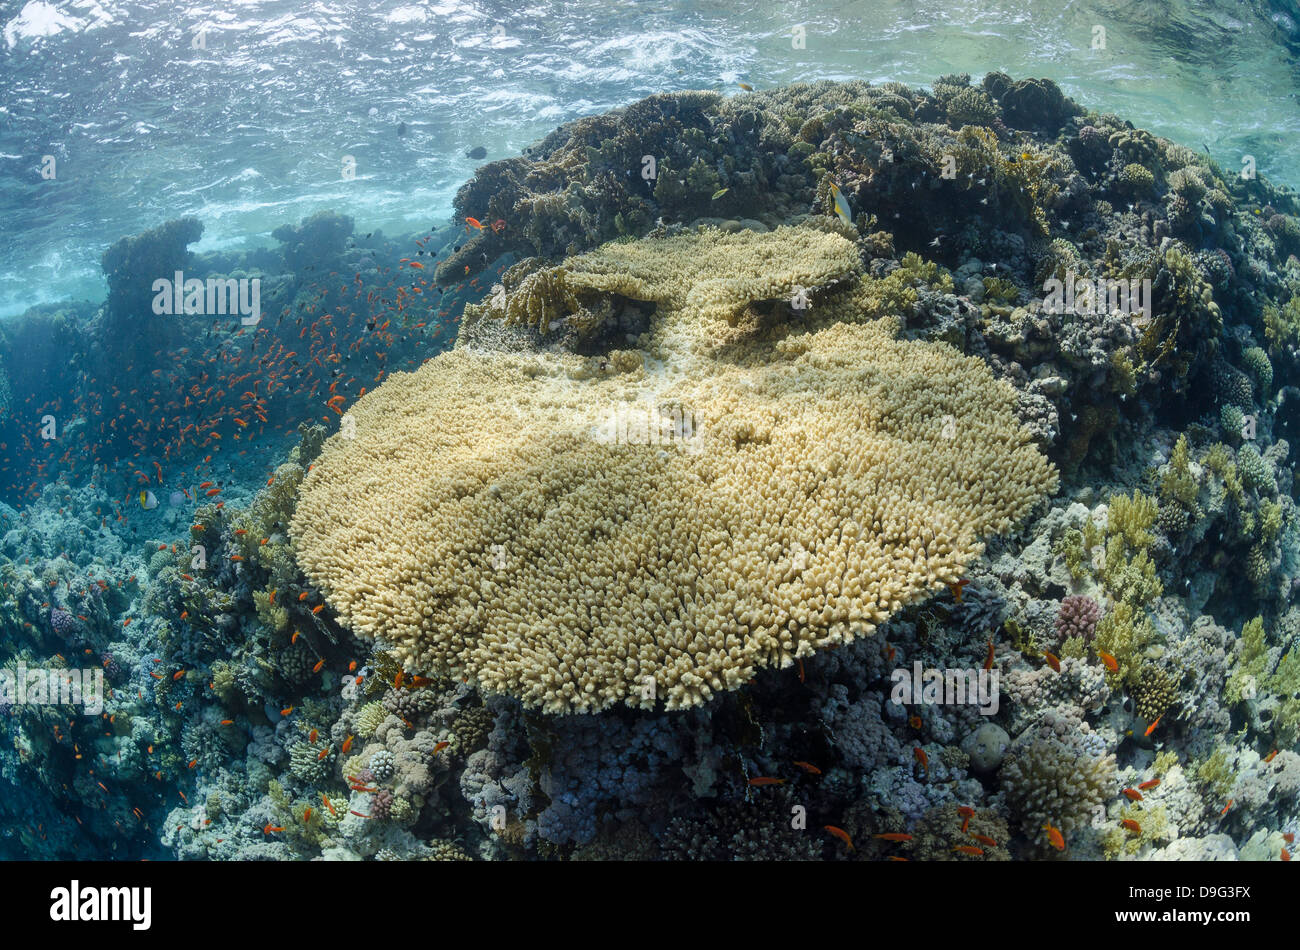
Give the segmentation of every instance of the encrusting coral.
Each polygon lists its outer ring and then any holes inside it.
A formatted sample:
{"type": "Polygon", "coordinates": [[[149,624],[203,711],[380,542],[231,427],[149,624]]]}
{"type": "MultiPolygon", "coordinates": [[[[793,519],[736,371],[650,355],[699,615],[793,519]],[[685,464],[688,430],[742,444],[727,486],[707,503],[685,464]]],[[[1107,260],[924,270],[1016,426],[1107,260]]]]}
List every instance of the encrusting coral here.
{"type": "MultiPolygon", "coordinates": [[[[517,355],[460,346],[412,374],[395,374],[351,410],[356,425],[329,441],[303,487],[291,530],[303,568],[354,630],[389,641],[409,669],[461,677],[549,712],[597,711],[620,701],[633,706],[689,707],[746,682],[759,670],[865,635],[902,607],[959,578],[964,565],[981,550],[978,535],[1007,529],[1056,487],[1056,473],[1015,420],[1015,394],[981,363],[942,344],[899,341],[893,320],[856,323],[851,293],[827,305],[816,330],[767,340],[752,323],[732,328],[715,317],[756,293],[749,262],[730,273],[716,254],[720,272],[701,285],[684,265],[675,291],[654,291],[662,307],[641,353],[604,363],[567,354],[517,355]],[[722,338],[736,342],[725,361],[713,348],[722,338]]],[[[761,248],[772,261],[798,262],[837,246],[812,228],[797,228],[761,248]]],[[[692,255],[707,243],[732,244],[707,231],[683,246],[692,255]]],[[[657,258],[665,245],[652,239],[638,250],[657,258]]],[[[617,254],[634,257],[637,245],[620,245],[617,254]]],[[[673,262],[655,266],[665,283],[673,262]]]]}

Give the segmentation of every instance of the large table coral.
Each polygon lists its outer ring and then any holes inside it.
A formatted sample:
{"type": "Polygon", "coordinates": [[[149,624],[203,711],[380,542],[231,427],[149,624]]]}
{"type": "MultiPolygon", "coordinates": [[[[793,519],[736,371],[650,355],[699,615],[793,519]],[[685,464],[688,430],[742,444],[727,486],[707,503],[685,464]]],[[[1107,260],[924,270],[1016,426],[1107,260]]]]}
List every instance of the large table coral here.
{"type": "MultiPolygon", "coordinates": [[[[750,341],[744,360],[718,357],[707,345],[715,327],[736,332],[688,295],[654,294],[664,302],[640,351],[622,351],[603,361],[560,352],[514,354],[461,346],[410,374],[396,374],[358,403],[305,482],[292,528],[302,566],[354,630],[389,641],[410,669],[451,673],[554,713],[598,710],[613,705],[688,707],[747,682],[760,669],[871,633],[889,615],[959,577],[982,532],[1004,530],[1056,487],[1056,474],[1015,421],[1015,394],[981,363],[942,344],[897,341],[892,321],[839,321],[814,332],[794,325],[750,341]]],[[[783,247],[786,261],[804,260],[827,247],[827,233],[799,227],[757,247],[783,247]]],[[[852,295],[846,288],[826,310],[850,316],[852,295]]],[[[718,286],[749,271],[740,259],[735,274],[717,273],[718,286]]]]}
{"type": "Polygon", "coordinates": [[[537,258],[527,259],[506,273],[501,291],[489,298],[485,307],[471,305],[467,310],[468,321],[489,317],[532,326],[544,334],[564,327],[582,336],[593,332],[603,321],[599,305],[614,295],[675,309],[687,308],[705,320],[722,319],[734,325],[745,306],[758,301],[790,301],[855,275],[861,268],[854,244],[837,233],[804,227],[781,227],[772,232],[742,231],[731,235],[707,228],[668,237],[652,236],[636,242],[616,241],[552,267],[541,267],[537,258]]]}

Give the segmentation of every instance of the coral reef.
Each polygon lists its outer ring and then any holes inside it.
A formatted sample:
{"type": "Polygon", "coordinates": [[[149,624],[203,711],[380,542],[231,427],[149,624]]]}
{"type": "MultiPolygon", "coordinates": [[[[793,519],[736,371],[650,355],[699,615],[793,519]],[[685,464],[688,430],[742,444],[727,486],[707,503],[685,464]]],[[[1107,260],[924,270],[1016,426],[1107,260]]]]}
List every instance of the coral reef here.
{"type": "Polygon", "coordinates": [[[0,441],[22,450],[1,455],[0,592],[1,668],[103,673],[99,713],[0,696],[0,810],[22,855],[213,860],[1279,860],[1300,823],[1300,529],[1289,446],[1300,429],[1300,201],[1271,182],[1228,174],[1204,155],[1069,100],[1050,80],[943,75],[931,87],[821,82],[740,94],[669,92],[561,126],[520,155],[482,165],[456,196],[456,225],[401,246],[331,211],[275,230],[276,248],[192,254],[202,226],[189,218],[114,243],[104,255],[108,303],[40,307],[0,327],[0,441]],[[153,323],[148,282],[173,273],[260,277],[267,316],[254,335],[212,324],[153,323]],[[49,409],[62,435],[42,447],[31,427],[49,409]]]}

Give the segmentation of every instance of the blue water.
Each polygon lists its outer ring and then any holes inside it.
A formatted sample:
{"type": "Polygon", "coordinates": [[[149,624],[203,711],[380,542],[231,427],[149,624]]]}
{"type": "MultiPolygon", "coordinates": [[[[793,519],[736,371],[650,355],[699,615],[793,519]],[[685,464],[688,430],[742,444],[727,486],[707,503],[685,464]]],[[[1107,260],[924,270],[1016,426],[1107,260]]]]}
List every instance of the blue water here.
{"type": "Polygon", "coordinates": [[[482,145],[489,160],[517,153],[568,119],[598,113],[659,91],[856,78],[924,85],[945,73],[1002,71],[1052,77],[1075,99],[1210,153],[1227,168],[1252,153],[1262,174],[1300,185],[1300,155],[1286,146],[1300,135],[1299,15],[1294,2],[1197,3],[923,0],[770,3],[667,0],[660,2],[341,2],[170,3],[169,2],[0,2],[0,316],[65,298],[103,300],[99,255],[112,241],[182,215],[195,214],[206,227],[198,251],[267,244],[270,230],[325,208],[355,215],[359,228],[408,233],[448,222],[453,194],[479,164],[465,154],[482,145]],[[55,180],[40,177],[45,155],[54,156],[55,180]],[[355,179],[342,177],[345,155],[356,159],[355,179]],[[1092,49],[1097,26],[1105,27],[1106,49],[1092,49]],[[805,28],[805,49],[794,49],[793,28],[805,28]]]}

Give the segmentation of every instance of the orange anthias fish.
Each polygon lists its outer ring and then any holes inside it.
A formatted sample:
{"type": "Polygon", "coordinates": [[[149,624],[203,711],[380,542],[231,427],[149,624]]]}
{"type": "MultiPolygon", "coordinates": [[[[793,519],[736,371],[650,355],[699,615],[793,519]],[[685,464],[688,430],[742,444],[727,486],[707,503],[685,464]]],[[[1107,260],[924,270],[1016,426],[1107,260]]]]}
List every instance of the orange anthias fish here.
{"type": "Polygon", "coordinates": [[[1065,841],[1060,830],[1049,824],[1043,826],[1043,830],[1047,831],[1049,840],[1052,846],[1059,851],[1065,851],[1065,841]]]}
{"type": "Polygon", "coordinates": [[[997,843],[996,840],[991,837],[974,833],[970,833],[971,837],[988,847],[996,847],[997,843]]]}
{"type": "Polygon", "coordinates": [[[793,763],[807,772],[814,775],[818,775],[822,774],[821,770],[809,763],[804,761],[795,760],[793,763]]]}
{"type": "Polygon", "coordinates": [[[1142,801],[1143,797],[1140,792],[1132,788],[1126,788],[1121,792],[1132,801],[1142,801]]]}
{"type": "Polygon", "coordinates": [[[1145,731],[1143,735],[1149,737],[1153,733],[1159,724],[1163,717],[1161,714],[1145,731]]]}
{"type": "Polygon", "coordinates": [[[347,739],[344,742],[341,748],[341,752],[346,755],[351,749],[353,742],[353,736],[349,735],[347,739]]]}
{"type": "Polygon", "coordinates": [[[1270,763],[1280,750],[1274,749],[1262,760],[1266,763],[1270,763]]]}
{"type": "Polygon", "coordinates": [[[827,824],[824,829],[846,844],[850,851],[855,850],[849,834],[841,828],[827,824]]]}
{"type": "Polygon", "coordinates": [[[1059,659],[1055,655],[1048,651],[1044,651],[1043,657],[1049,666],[1055,671],[1059,673],[1061,668],[1059,659]]]}
{"type": "Polygon", "coordinates": [[[914,758],[920,763],[924,770],[927,777],[928,777],[928,757],[923,748],[919,746],[914,748],[914,758]]]}
{"type": "Polygon", "coordinates": [[[282,832],[285,830],[283,826],[274,826],[268,822],[263,829],[264,834],[269,834],[282,832]]]}
{"type": "Polygon", "coordinates": [[[875,838],[893,842],[904,842],[912,840],[912,835],[905,833],[879,833],[874,835],[875,838]]]}
{"type": "Polygon", "coordinates": [[[468,226],[466,229],[468,233],[470,227],[482,231],[486,226],[473,217],[466,217],[465,220],[468,226]]]}
{"type": "Polygon", "coordinates": [[[1098,651],[1098,654],[1104,665],[1111,673],[1118,672],[1119,667],[1116,658],[1110,654],[1104,651],[1098,651]]]}
{"type": "Polygon", "coordinates": [[[1142,830],[1140,825],[1135,819],[1123,819],[1120,823],[1123,827],[1137,834],[1141,834],[1142,830]]]}
{"type": "Polygon", "coordinates": [[[1137,786],[1139,790],[1148,790],[1158,786],[1162,783],[1160,779],[1152,779],[1141,783],[1137,786]]]}
{"type": "Polygon", "coordinates": [[[785,784],[787,780],[783,779],[770,777],[757,777],[749,780],[748,784],[755,786],[765,786],[785,784]]]}
{"type": "Polygon", "coordinates": [[[994,664],[994,645],[993,640],[991,637],[988,641],[988,650],[986,659],[983,668],[986,671],[991,670],[994,664]]]}
{"type": "Polygon", "coordinates": [[[953,851],[972,856],[982,856],[984,853],[982,849],[974,846],[963,845],[961,846],[956,846],[952,849],[953,851]]]}

